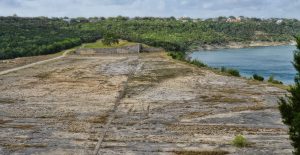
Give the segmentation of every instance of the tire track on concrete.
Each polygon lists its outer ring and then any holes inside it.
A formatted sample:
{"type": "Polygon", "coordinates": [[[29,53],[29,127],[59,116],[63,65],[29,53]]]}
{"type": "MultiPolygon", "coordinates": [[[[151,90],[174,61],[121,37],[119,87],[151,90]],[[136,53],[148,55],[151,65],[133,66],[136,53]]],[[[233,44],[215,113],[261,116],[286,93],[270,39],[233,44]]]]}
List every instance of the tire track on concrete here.
{"type": "Polygon", "coordinates": [[[116,100],[113,108],[110,113],[110,117],[109,117],[107,122],[105,126],[104,127],[104,132],[99,136],[98,141],[96,145],[95,149],[93,153],[93,155],[101,155],[100,152],[101,146],[106,135],[112,122],[115,118],[117,110],[121,103],[121,100],[125,97],[127,88],[128,88],[128,83],[132,77],[133,76],[142,68],[143,64],[139,62],[140,58],[139,57],[135,60],[134,60],[136,63],[137,64],[135,68],[130,71],[129,71],[128,75],[127,80],[123,82],[123,87],[119,93],[119,94],[116,100]]]}
{"type": "Polygon", "coordinates": [[[67,54],[71,52],[73,50],[68,50],[66,51],[60,56],[53,58],[41,61],[40,61],[26,65],[19,67],[13,68],[8,70],[2,71],[0,72],[0,76],[3,75],[13,72],[24,69],[32,67],[36,65],[39,65],[49,62],[63,58],[67,56],[67,54]]]}

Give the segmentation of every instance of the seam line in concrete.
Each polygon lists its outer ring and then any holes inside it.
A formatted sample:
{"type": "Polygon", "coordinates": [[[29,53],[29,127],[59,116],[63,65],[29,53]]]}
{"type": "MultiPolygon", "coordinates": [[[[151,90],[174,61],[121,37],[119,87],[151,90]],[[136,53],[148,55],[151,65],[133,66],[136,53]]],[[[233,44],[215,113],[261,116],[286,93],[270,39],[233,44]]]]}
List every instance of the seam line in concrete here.
{"type": "MultiPolygon", "coordinates": [[[[128,86],[128,82],[131,78],[132,76],[136,74],[137,70],[141,67],[140,66],[136,66],[134,70],[130,71],[130,73],[129,73],[126,81],[124,82],[123,87],[120,92],[115,103],[113,110],[110,112],[111,114],[108,121],[104,127],[104,131],[103,134],[101,134],[96,145],[95,149],[93,153],[93,155],[99,155],[99,152],[104,139],[107,134],[109,127],[114,119],[115,119],[116,113],[117,110],[121,103],[121,100],[125,97],[125,93],[128,86]]],[[[137,59],[136,61],[138,61],[137,59]]]]}

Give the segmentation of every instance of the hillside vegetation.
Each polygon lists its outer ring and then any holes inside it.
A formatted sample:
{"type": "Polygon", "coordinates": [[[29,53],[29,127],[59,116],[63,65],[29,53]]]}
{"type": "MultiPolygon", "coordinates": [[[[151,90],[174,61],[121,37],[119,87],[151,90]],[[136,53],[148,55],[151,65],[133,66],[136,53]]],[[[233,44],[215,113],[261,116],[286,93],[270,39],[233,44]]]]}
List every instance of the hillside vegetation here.
{"type": "Polygon", "coordinates": [[[111,18],[94,23],[87,23],[82,27],[87,30],[99,30],[102,32],[112,32],[118,34],[123,39],[138,42],[142,42],[154,46],[160,46],[172,51],[184,51],[193,46],[198,46],[204,44],[225,44],[231,41],[235,42],[258,41],[289,41],[293,39],[292,35],[294,35],[300,32],[300,22],[296,20],[284,20],[282,23],[278,24],[276,19],[265,20],[255,19],[246,19],[240,22],[227,22],[222,20],[218,21],[208,20],[204,21],[188,20],[177,20],[174,18],[138,18],[130,19],[122,17],[111,18]]]}
{"type": "Polygon", "coordinates": [[[0,59],[5,59],[26,56],[46,54],[57,52],[64,49],[80,45],[82,43],[93,42],[100,38],[103,34],[110,33],[116,35],[121,39],[148,44],[152,46],[162,47],[170,51],[186,51],[197,46],[207,44],[225,44],[231,42],[268,41],[289,41],[293,39],[293,35],[300,33],[300,21],[293,19],[267,19],[247,18],[243,17],[239,22],[228,22],[227,17],[222,17],[204,20],[187,18],[177,19],[173,17],[169,18],[158,18],[148,17],[142,18],[138,17],[134,18],[121,17],[109,18],[78,18],[74,19],[62,18],[47,18],[43,17],[33,18],[7,17],[0,17],[0,59]]]}
{"type": "Polygon", "coordinates": [[[47,54],[58,52],[62,50],[77,46],[85,42],[91,42],[96,40],[100,38],[100,34],[98,32],[80,29],[80,24],[69,24],[60,19],[56,18],[48,19],[50,18],[29,18],[7,17],[0,17],[0,59],[6,59],[20,57],[25,56],[29,56],[47,54]]]}

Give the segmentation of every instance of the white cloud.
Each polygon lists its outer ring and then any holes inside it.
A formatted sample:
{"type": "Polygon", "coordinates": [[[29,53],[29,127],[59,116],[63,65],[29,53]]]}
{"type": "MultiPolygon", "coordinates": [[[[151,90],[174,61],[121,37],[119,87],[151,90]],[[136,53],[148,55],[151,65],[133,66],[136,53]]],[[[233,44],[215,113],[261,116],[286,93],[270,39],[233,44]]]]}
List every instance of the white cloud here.
{"type": "Polygon", "coordinates": [[[272,17],[281,17],[296,18],[300,19],[299,8],[300,10],[300,0],[60,0],[56,1],[52,0],[0,0],[0,15],[4,16],[11,15],[15,13],[21,16],[66,16],[75,17],[82,16],[86,17],[95,16],[115,16],[119,15],[128,16],[185,16],[205,18],[219,16],[226,16],[233,15],[237,16],[241,15],[246,16],[265,17],[263,18],[272,17]]]}

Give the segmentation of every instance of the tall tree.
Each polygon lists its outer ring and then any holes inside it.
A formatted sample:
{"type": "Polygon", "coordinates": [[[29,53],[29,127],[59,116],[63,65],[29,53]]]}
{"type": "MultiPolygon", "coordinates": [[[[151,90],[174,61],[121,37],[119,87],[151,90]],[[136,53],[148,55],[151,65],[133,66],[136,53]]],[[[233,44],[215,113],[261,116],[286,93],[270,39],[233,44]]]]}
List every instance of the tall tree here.
{"type": "Polygon", "coordinates": [[[281,98],[279,103],[279,107],[283,120],[283,121],[289,128],[289,132],[290,138],[295,149],[294,154],[296,155],[300,155],[300,36],[294,38],[296,38],[297,45],[297,49],[294,53],[294,59],[293,64],[298,73],[297,74],[295,78],[295,85],[290,87],[289,91],[291,95],[286,98],[281,98]]]}
{"type": "Polygon", "coordinates": [[[115,34],[109,33],[107,33],[103,36],[102,43],[105,45],[111,46],[113,44],[118,44],[119,42],[118,38],[115,34]]]}

